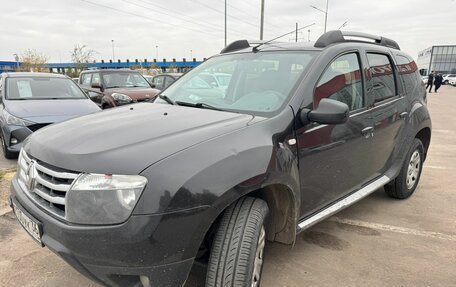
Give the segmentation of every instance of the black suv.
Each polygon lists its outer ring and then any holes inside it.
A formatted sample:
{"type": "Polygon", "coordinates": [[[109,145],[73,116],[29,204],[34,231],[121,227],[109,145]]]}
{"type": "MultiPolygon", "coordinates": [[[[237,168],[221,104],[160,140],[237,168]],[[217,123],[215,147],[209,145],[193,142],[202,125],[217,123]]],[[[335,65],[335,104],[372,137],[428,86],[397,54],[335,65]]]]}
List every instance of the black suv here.
{"type": "Polygon", "coordinates": [[[367,34],[332,31],[323,35],[314,43],[266,43],[251,45],[246,41],[235,42],[185,75],[161,93],[155,102],[127,106],[61,123],[37,131],[25,142],[19,158],[17,175],[12,182],[11,204],[20,222],[36,241],[54,251],[87,277],[109,286],[182,286],[195,260],[207,264],[206,286],[260,286],[264,247],[267,240],[293,245],[297,233],[384,187],[390,197],[402,199],[409,197],[417,187],[431,137],[431,121],[426,105],[426,93],[414,61],[392,40],[367,34]],[[206,84],[202,76],[215,71],[231,75],[224,89],[206,84]],[[143,125],[144,119],[156,122],[153,126],[143,125]]]}

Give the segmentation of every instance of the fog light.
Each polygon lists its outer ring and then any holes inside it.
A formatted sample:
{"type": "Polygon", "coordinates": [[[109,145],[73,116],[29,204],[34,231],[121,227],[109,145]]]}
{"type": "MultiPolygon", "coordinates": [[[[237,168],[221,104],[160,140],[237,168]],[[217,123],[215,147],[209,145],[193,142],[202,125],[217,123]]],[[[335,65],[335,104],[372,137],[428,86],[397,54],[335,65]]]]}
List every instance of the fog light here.
{"type": "Polygon", "coordinates": [[[17,144],[18,142],[19,141],[15,138],[13,136],[10,140],[11,144],[17,144]]]}

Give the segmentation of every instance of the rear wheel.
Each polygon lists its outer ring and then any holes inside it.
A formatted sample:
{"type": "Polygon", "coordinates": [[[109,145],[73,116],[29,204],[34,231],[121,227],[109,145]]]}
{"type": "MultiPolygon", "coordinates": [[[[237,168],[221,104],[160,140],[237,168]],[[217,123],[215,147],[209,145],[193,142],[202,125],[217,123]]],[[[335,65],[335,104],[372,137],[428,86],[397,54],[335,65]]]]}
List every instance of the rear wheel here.
{"type": "Polygon", "coordinates": [[[264,255],[264,249],[266,241],[265,220],[268,213],[268,207],[265,201],[257,198],[248,197],[244,197],[228,208],[223,215],[219,223],[213,243],[209,261],[206,282],[206,287],[260,286],[264,255]]]}
{"type": "Polygon", "coordinates": [[[411,196],[415,190],[418,184],[421,175],[424,158],[424,147],[422,143],[419,139],[415,138],[412,147],[409,152],[398,176],[394,181],[385,186],[385,192],[391,197],[399,199],[403,199],[407,198],[411,196]]]}

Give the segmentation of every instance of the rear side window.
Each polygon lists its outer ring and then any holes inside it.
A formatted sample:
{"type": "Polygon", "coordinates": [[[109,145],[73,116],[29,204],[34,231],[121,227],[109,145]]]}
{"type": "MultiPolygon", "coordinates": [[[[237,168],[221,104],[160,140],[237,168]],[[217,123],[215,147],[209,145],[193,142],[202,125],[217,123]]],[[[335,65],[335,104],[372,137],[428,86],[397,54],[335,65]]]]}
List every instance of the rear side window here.
{"type": "Polygon", "coordinates": [[[82,85],[89,86],[90,86],[91,80],[91,78],[92,74],[90,73],[86,73],[88,74],[83,74],[82,77],[82,85]]]}
{"type": "Polygon", "coordinates": [[[391,63],[390,59],[387,55],[374,53],[367,53],[368,62],[370,67],[369,70],[369,77],[367,83],[367,87],[368,97],[374,100],[374,103],[380,102],[396,95],[396,84],[394,74],[393,66],[391,63]]]}
{"type": "Polygon", "coordinates": [[[315,90],[314,97],[314,108],[317,107],[321,99],[328,98],[342,102],[348,105],[350,111],[359,109],[363,107],[363,91],[360,67],[358,56],[356,53],[351,53],[339,57],[331,63],[322,76],[315,90]]]}
{"type": "Polygon", "coordinates": [[[155,78],[154,76],[152,83],[154,84],[157,89],[163,89],[164,83],[164,76],[156,76],[155,78]]]}
{"type": "Polygon", "coordinates": [[[98,73],[94,73],[92,77],[91,84],[97,83],[98,84],[102,83],[100,81],[100,74],[98,73]]]}
{"type": "Polygon", "coordinates": [[[166,88],[170,86],[174,81],[175,80],[171,77],[167,76],[166,78],[165,76],[165,82],[164,87],[166,88]]]}
{"type": "Polygon", "coordinates": [[[418,68],[415,62],[407,57],[400,55],[396,55],[397,63],[397,68],[400,79],[401,78],[406,94],[414,93],[416,89],[420,86],[422,81],[419,73],[418,68]]]}

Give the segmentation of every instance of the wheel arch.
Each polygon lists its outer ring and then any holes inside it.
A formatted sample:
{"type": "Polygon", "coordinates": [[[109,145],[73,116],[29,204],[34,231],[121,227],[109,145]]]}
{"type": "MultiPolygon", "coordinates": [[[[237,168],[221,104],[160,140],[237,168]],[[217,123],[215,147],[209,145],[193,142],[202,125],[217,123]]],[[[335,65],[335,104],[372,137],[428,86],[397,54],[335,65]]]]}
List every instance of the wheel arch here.
{"type": "Polygon", "coordinates": [[[425,155],[424,153],[425,160],[426,158],[428,149],[430,144],[431,136],[431,130],[429,127],[425,127],[421,129],[416,133],[415,138],[417,138],[423,143],[424,149],[425,155]]]}
{"type": "Polygon", "coordinates": [[[293,189],[285,184],[281,183],[272,183],[241,195],[235,198],[231,198],[231,200],[223,205],[223,208],[215,209],[218,211],[214,214],[213,219],[207,227],[206,232],[200,246],[200,251],[203,249],[207,250],[211,244],[218,223],[221,217],[224,213],[231,205],[236,203],[241,198],[247,196],[263,199],[267,203],[269,210],[269,214],[266,220],[267,238],[270,241],[274,241],[286,244],[294,244],[296,237],[296,229],[299,211],[299,199],[293,189]]]}

